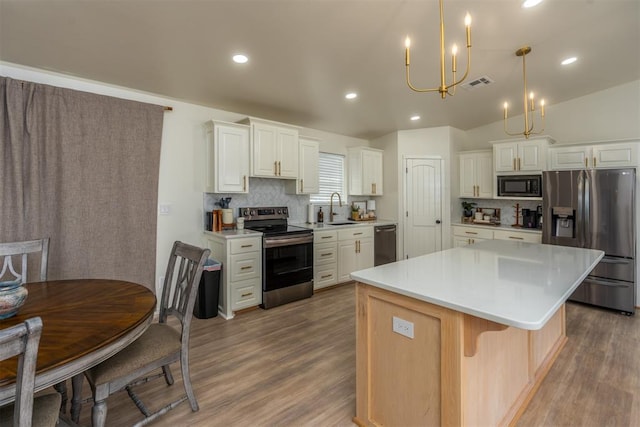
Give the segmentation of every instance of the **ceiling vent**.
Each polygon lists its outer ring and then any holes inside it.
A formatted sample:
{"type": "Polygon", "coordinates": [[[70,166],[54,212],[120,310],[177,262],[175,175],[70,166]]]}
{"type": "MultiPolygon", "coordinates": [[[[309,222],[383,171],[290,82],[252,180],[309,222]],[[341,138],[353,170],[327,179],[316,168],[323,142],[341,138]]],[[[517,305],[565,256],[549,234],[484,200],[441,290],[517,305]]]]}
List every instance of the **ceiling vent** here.
{"type": "Polygon", "coordinates": [[[479,87],[489,85],[495,82],[490,77],[486,76],[483,76],[468,82],[461,85],[464,89],[468,90],[472,90],[479,87]]]}

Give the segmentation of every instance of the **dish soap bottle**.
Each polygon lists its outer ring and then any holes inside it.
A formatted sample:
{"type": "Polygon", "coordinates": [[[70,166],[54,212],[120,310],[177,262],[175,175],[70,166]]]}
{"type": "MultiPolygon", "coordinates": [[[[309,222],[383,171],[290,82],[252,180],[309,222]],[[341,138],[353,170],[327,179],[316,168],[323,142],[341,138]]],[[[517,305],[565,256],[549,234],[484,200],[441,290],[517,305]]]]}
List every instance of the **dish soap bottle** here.
{"type": "Polygon", "coordinates": [[[324,218],[324,214],[322,210],[322,207],[320,207],[317,216],[317,222],[319,223],[323,223],[324,218]]]}

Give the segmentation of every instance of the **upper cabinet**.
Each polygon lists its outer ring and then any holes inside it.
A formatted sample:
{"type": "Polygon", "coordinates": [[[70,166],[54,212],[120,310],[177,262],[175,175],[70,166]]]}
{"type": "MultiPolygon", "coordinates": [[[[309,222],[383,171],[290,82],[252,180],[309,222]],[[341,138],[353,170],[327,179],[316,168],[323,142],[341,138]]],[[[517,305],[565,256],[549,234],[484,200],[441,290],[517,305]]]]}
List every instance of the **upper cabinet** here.
{"type": "Polygon", "coordinates": [[[383,151],[367,147],[355,147],[348,150],[349,195],[355,195],[378,196],[383,194],[383,151]]]}
{"type": "Polygon", "coordinates": [[[492,151],[483,151],[463,152],[459,154],[460,176],[460,192],[459,197],[472,198],[482,198],[491,199],[493,196],[493,174],[492,151]]]}
{"type": "Polygon", "coordinates": [[[541,138],[533,138],[526,140],[503,142],[493,142],[494,166],[495,172],[500,174],[505,173],[525,173],[540,172],[546,168],[546,152],[548,145],[554,141],[547,137],[541,138]]]}
{"type": "Polygon", "coordinates": [[[287,125],[260,119],[248,118],[242,122],[247,123],[251,126],[251,176],[257,177],[288,178],[296,179],[298,175],[298,147],[299,143],[298,128],[287,125]]]}
{"type": "Polygon", "coordinates": [[[313,138],[300,136],[299,141],[298,175],[296,180],[290,180],[286,182],[285,189],[287,194],[315,194],[319,192],[319,141],[313,138]]]}
{"type": "Polygon", "coordinates": [[[206,153],[206,173],[205,192],[214,193],[247,193],[249,189],[249,127],[245,125],[216,121],[210,121],[206,123],[207,130],[206,153]]]}
{"type": "Polygon", "coordinates": [[[627,142],[623,143],[608,143],[593,145],[579,145],[552,147],[549,151],[550,162],[549,166],[551,170],[574,169],[582,169],[586,168],[593,169],[627,167],[635,167],[638,163],[638,148],[640,142],[627,142]]]}

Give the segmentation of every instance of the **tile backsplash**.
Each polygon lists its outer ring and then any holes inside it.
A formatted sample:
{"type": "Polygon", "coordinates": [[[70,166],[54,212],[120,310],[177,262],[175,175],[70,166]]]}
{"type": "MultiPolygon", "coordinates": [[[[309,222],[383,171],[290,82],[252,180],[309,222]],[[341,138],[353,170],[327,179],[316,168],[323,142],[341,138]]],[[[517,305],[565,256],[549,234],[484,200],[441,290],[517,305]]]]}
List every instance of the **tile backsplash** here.
{"type": "MultiPolygon", "coordinates": [[[[238,208],[245,207],[266,207],[285,206],[289,208],[289,223],[302,223],[307,221],[307,213],[309,202],[309,195],[294,195],[285,193],[285,184],[286,180],[280,179],[258,178],[249,178],[249,194],[240,194],[236,193],[224,194],[204,193],[204,211],[209,212],[220,207],[214,204],[221,198],[226,197],[231,197],[230,208],[233,209],[234,219],[238,214],[238,208]]],[[[334,212],[338,213],[340,219],[346,218],[349,213],[350,198],[347,199],[342,207],[334,206],[334,212]]],[[[322,206],[325,213],[325,221],[328,221],[328,205],[315,205],[314,208],[314,218],[320,206],[322,206]]]]}
{"type": "MultiPolygon", "coordinates": [[[[463,201],[475,203],[474,207],[489,208],[499,208],[501,216],[500,220],[502,225],[511,225],[515,224],[516,203],[520,204],[520,208],[531,209],[535,210],[538,205],[542,205],[542,200],[515,200],[493,199],[459,199],[461,203],[463,201]]],[[[519,224],[522,224],[522,217],[520,216],[519,224]]]]}

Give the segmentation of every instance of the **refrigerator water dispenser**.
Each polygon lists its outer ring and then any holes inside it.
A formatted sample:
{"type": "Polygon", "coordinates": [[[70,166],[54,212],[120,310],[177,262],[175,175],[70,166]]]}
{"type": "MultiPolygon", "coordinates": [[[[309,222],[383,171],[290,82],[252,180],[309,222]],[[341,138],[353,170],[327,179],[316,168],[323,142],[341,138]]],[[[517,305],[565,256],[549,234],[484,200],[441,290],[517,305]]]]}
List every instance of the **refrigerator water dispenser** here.
{"type": "Polygon", "coordinates": [[[575,211],[570,207],[552,207],[552,236],[557,237],[564,237],[575,238],[575,211]]]}

